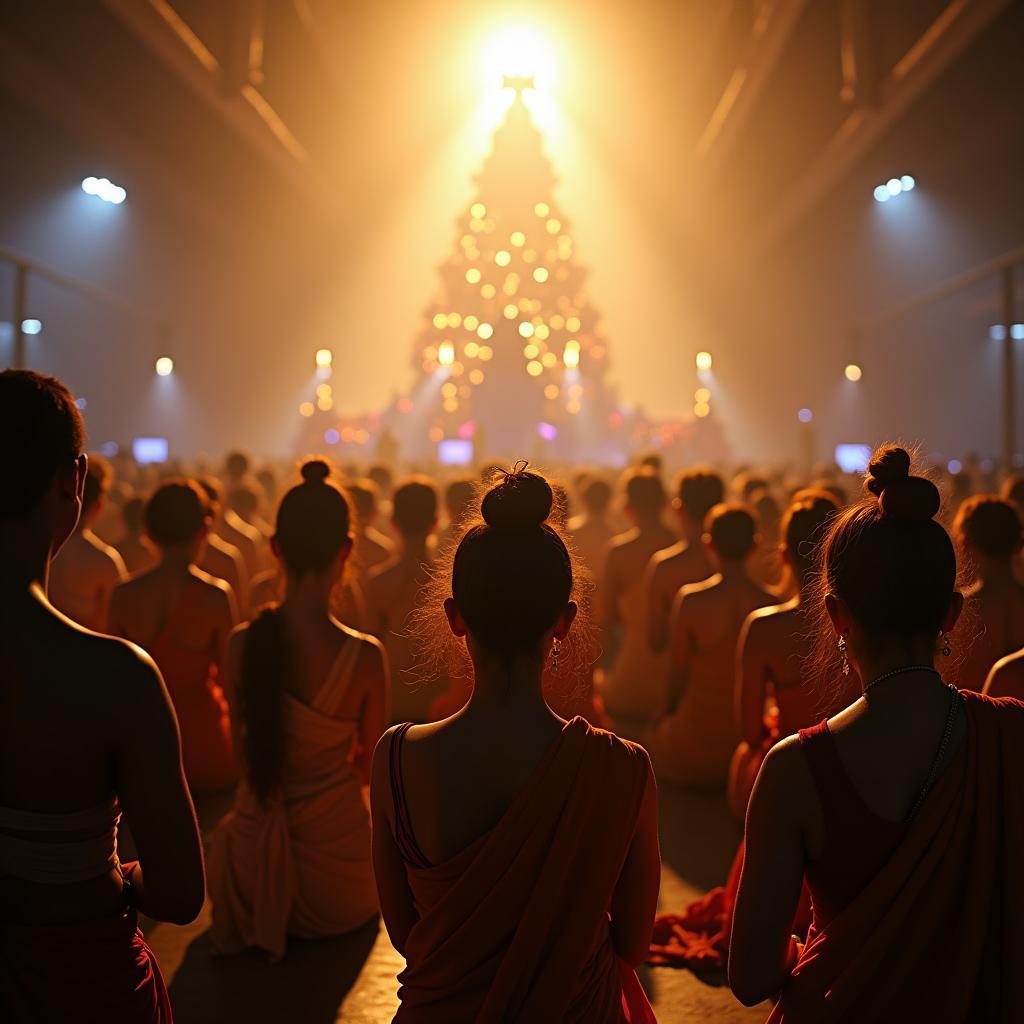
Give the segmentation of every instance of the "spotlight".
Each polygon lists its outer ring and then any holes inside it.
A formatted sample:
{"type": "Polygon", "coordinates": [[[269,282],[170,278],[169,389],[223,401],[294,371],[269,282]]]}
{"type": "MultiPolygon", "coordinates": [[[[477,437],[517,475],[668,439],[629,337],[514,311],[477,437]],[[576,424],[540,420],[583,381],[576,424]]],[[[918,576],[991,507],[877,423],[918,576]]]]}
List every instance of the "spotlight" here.
{"type": "Polygon", "coordinates": [[[323,348],[316,351],[315,358],[315,363],[318,368],[328,368],[332,366],[333,355],[330,349],[323,348]]]}
{"type": "Polygon", "coordinates": [[[697,370],[702,371],[710,370],[712,366],[712,357],[710,353],[706,351],[702,351],[697,353],[695,361],[697,370]]]}
{"type": "Polygon", "coordinates": [[[886,186],[887,189],[892,196],[898,196],[902,191],[902,183],[900,179],[896,178],[892,178],[887,181],[886,186]]]}
{"type": "Polygon", "coordinates": [[[851,363],[845,366],[844,373],[846,379],[852,382],[858,382],[862,377],[862,369],[857,363],[851,363]]]}
{"type": "Polygon", "coordinates": [[[441,366],[450,366],[454,363],[455,357],[455,352],[453,344],[449,341],[443,341],[439,347],[438,352],[438,361],[441,366]]]}
{"type": "Polygon", "coordinates": [[[125,201],[127,194],[124,188],[113,183],[108,178],[98,178],[90,176],[81,181],[81,188],[86,194],[95,196],[108,203],[119,205],[125,201]]]}
{"type": "Polygon", "coordinates": [[[172,374],[174,369],[174,362],[172,358],[167,356],[160,356],[155,363],[155,370],[156,374],[162,377],[166,377],[172,374]]]}
{"type": "Polygon", "coordinates": [[[42,322],[38,319],[30,318],[22,320],[22,332],[27,335],[38,335],[42,329],[42,322]]]}
{"type": "Polygon", "coordinates": [[[903,175],[899,177],[892,177],[886,182],[875,187],[873,191],[874,198],[877,202],[884,203],[904,192],[908,192],[916,188],[916,179],[910,175],[903,175]]]}
{"type": "Polygon", "coordinates": [[[798,412],[798,418],[801,423],[810,423],[813,419],[813,413],[811,409],[807,408],[801,408],[798,412]]]}
{"type": "Polygon", "coordinates": [[[885,185],[877,185],[874,190],[874,197],[876,201],[882,203],[887,202],[890,198],[889,191],[885,185]]]}

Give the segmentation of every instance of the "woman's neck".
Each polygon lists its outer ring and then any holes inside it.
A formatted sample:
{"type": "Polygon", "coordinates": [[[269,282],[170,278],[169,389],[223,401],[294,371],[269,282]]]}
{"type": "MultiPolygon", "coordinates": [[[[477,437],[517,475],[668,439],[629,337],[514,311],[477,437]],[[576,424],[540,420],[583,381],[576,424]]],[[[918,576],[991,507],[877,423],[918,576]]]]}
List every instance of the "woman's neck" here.
{"type": "Polygon", "coordinates": [[[542,663],[534,657],[523,656],[509,660],[477,654],[474,658],[474,688],[468,711],[474,714],[487,715],[496,712],[503,715],[529,715],[547,709],[542,693],[542,663]]]}
{"type": "Polygon", "coordinates": [[[330,619],[330,600],[333,587],[332,581],[327,578],[307,574],[300,579],[286,575],[285,594],[281,609],[287,621],[292,622],[300,627],[307,626],[313,623],[321,624],[330,619]]]}
{"type": "Polygon", "coordinates": [[[977,559],[976,563],[978,580],[982,586],[1000,589],[1017,584],[1012,564],[1009,560],[977,559]]]}

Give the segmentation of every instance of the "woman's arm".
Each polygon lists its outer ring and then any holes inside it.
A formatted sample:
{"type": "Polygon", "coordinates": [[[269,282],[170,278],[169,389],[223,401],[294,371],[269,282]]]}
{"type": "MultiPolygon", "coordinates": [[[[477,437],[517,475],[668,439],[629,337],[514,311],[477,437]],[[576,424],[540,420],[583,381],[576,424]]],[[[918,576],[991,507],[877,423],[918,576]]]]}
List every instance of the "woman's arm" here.
{"type": "Polygon", "coordinates": [[[646,783],[641,808],[632,842],[613,894],[610,910],[612,943],[617,954],[634,968],[646,960],[649,953],[660,883],[661,862],[658,835],[657,794],[653,771],[646,753],[641,749],[646,765],[646,783]]]}
{"type": "Polygon", "coordinates": [[[728,968],[730,988],[739,1000],[749,1007],[780,992],[798,958],[791,930],[800,899],[804,868],[804,824],[809,799],[814,799],[812,783],[797,736],[789,738],[776,745],[765,759],[754,787],[747,813],[744,859],[733,917],[728,968]]]}
{"type": "Polygon", "coordinates": [[[125,645],[115,685],[117,701],[113,749],[116,793],[136,843],[140,867],[132,872],[138,909],[156,920],[185,924],[196,918],[204,900],[205,884],[201,842],[191,798],[184,778],[177,721],[158,669],[143,651],[125,645]]]}
{"type": "Polygon", "coordinates": [[[386,727],[390,713],[390,683],[386,655],[383,645],[374,638],[364,642],[364,650],[360,657],[366,688],[360,719],[358,745],[352,762],[364,786],[371,783],[373,754],[386,727]]]}
{"type": "Polygon", "coordinates": [[[739,735],[753,750],[759,749],[767,734],[764,724],[764,708],[766,692],[766,675],[764,661],[759,644],[758,614],[756,610],[747,617],[741,632],[737,648],[737,665],[735,695],[735,711],[739,735]]]}
{"type": "Polygon", "coordinates": [[[404,862],[394,837],[390,774],[390,758],[394,732],[392,728],[382,736],[374,751],[370,787],[372,827],[372,859],[382,916],[393,946],[403,957],[408,936],[418,920],[404,862]]]}

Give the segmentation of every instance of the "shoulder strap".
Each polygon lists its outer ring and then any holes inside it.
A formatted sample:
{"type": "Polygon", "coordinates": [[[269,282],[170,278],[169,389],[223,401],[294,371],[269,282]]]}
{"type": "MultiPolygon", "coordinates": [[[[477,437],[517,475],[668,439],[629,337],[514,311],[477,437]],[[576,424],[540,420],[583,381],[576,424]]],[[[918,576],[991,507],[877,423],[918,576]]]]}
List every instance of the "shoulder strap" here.
{"type": "Polygon", "coordinates": [[[359,654],[361,645],[357,638],[350,636],[345,639],[341,650],[335,660],[324,683],[316,693],[312,705],[318,711],[330,717],[335,717],[349,686],[359,654]]]}
{"type": "Polygon", "coordinates": [[[394,813],[394,836],[401,855],[406,862],[417,868],[427,868],[431,865],[416,843],[412,830],[404,790],[401,765],[401,752],[406,733],[413,723],[406,722],[396,728],[391,735],[389,768],[392,798],[394,813]]]}

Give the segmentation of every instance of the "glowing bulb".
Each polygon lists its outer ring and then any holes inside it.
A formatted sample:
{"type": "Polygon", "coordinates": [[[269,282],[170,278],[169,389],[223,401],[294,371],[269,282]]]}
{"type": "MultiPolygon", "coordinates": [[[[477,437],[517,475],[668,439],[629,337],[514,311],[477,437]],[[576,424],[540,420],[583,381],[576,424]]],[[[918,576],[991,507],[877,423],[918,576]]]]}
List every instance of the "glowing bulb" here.
{"type": "Polygon", "coordinates": [[[858,382],[862,377],[862,369],[858,364],[852,363],[845,367],[844,372],[846,379],[852,382],[858,382]]]}
{"type": "Polygon", "coordinates": [[[570,342],[566,344],[563,353],[563,363],[566,368],[573,369],[579,366],[580,360],[580,349],[578,343],[574,344],[570,342]]]}
{"type": "Polygon", "coordinates": [[[900,194],[902,190],[902,184],[899,178],[891,178],[886,182],[886,187],[891,196],[896,196],[900,194]]]}
{"type": "Polygon", "coordinates": [[[160,356],[155,363],[155,371],[157,375],[164,377],[171,375],[174,369],[174,363],[173,359],[167,356],[160,356]]]}
{"type": "Polygon", "coordinates": [[[304,417],[311,417],[314,413],[314,406],[312,402],[306,401],[299,405],[299,413],[304,417]]]}
{"type": "Polygon", "coordinates": [[[694,396],[695,403],[709,403],[711,398],[711,393],[709,389],[703,387],[697,389],[694,396]]]}
{"type": "Polygon", "coordinates": [[[455,352],[453,344],[449,341],[445,341],[438,347],[438,361],[441,366],[450,366],[454,363],[455,357],[455,352]]]}
{"type": "Polygon", "coordinates": [[[694,415],[699,418],[703,418],[709,415],[710,411],[710,406],[706,403],[696,403],[694,407],[694,415]]]}
{"type": "Polygon", "coordinates": [[[24,334],[29,335],[38,335],[42,330],[42,321],[36,318],[27,318],[22,321],[21,327],[24,334]]]}
{"type": "Polygon", "coordinates": [[[477,202],[471,205],[470,210],[471,217],[474,219],[483,219],[486,215],[486,209],[485,205],[479,202],[477,202]]]}
{"type": "Polygon", "coordinates": [[[706,351],[702,351],[697,353],[695,360],[696,368],[699,370],[710,370],[712,366],[712,357],[710,353],[706,351]]]}
{"type": "Polygon", "coordinates": [[[482,70],[492,79],[502,76],[533,76],[542,80],[550,79],[554,65],[551,46],[539,33],[525,26],[513,26],[498,32],[486,45],[481,56],[482,70]]]}
{"type": "Polygon", "coordinates": [[[916,180],[910,175],[903,175],[900,179],[903,191],[912,191],[916,186],[916,180]]]}
{"type": "Polygon", "coordinates": [[[886,185],[877,185],[873,192],[874,197],[877,202],[882,203],[887,202],[891,197],[886,185]]]}
{"type": "Polygon", "coordinates": [[[549,273],[547,269],[543,267],[538,267],[533,272],[533,277],[536,282],[543,283],[548,280],[549,273]]]}
{"type": "Polygon", "coordinates": [[[498,250],[493,258],[496,265],[503,267],[507,266],[511,262],[511,257],[509,252],[505,250],[498,250]]]}
{"type": "Polygon", "coordinates": [[[432,322],[435,328],[442,329],[447,326],[447,316],[443,313],[438,313],[433,316],[432,322]]]}
{"type": "MultiPolygon", "coordinates": [[[[490,324],[485,322],[486,323],[481,323],[477,330],[477,336],[483,340],[489,340],[494,334],[493,328],[490,324]]],[[[481,358],[483,358],[483,349],[481,349],[481,358]]]]}
{"type": "Polygon", "coordinates": [[[539,376],[543,371],[543,366],[539,361],[533,360],[528,363],[526,368],[529,375],[534,376],[539,376]]]}
{"type": "Polygon", "coordinates": [[[479,269],[475,268],[468,268],[465,273],[465,278],[468,283],[473,284],[479,283],[482,275],[479,269]]]}
{"type": "Polygon", "coordinates": [[[813,419],[813,413],[811,409],[807,408],[801,408],[798,412],[798,418],[801,423],[810,423],[813,419]]]}
{"type": "Polygon", "coordinates": [[[526,338],[532,337],[534,333],[534,328],[533,324],[527,321],[524,321],[519,324],[518,330],[521,337],[526,338]]]}
{"type": "Polygon", "coordinates": [[[551,210],[546,202],[539,202],[534,206],[534,211],[537,216],[541,218],[546,218],[551,210]]]}
{"type": "Polygon", "coordinates": [[[315,358],[315,363],[318,368],[328,368],[332,366],[333,355],[330,349],[323,348],[316,351],[315,358]]]}

